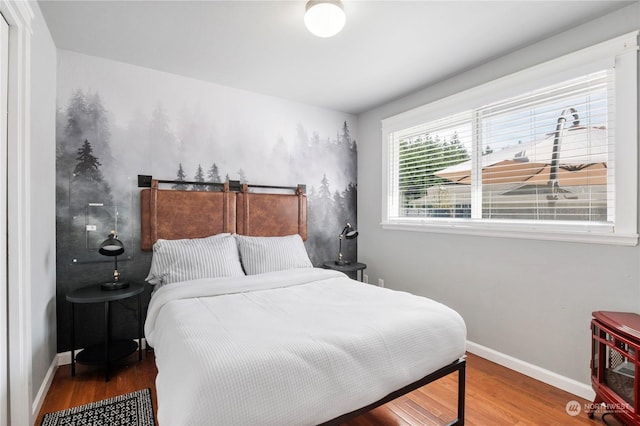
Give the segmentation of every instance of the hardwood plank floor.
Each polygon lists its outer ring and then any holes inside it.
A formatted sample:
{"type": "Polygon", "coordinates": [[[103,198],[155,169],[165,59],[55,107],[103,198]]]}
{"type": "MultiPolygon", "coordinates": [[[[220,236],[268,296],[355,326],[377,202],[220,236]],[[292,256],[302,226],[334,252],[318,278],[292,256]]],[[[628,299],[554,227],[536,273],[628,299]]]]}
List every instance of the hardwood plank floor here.
{"type": "MultiPolygon", "coordinates": [[[[526,425],[604,425],[599,411],[592,421],[583,411],[576,417],[568,416],[565,408],[568,401],[577,401],[581,407],[590,402],[503,367],[479,357],[470,354],[467,359],[466,392],[466,424],[471,426],[526,425]]],[[[138,363],[136,354],[114,369],[110,382],[104,382],[104,371],[99,368],[77,365],[76,377],[71,377],[69,365],[61,366],[56,373],[54,379],[35,424],[40,425],[44,413],[65,409],[145,388],[151,388],[154,408],[157,409],[155,378],[157,373],[153,351],[145,351],[143,361],[138,363]]],[[[351,426],[389,426],[444,425],[456,416],[457,399],[457,374],[452,374],[352,420],[344,425],[351,426]]],[[[619,424],[609,415],[606,420],[611,425],[619,424]]]]}

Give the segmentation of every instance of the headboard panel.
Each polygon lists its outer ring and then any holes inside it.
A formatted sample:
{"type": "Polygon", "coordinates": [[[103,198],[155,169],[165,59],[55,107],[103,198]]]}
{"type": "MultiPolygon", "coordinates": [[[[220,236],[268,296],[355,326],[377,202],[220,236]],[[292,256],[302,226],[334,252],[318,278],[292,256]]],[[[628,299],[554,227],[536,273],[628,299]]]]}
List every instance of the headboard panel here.
{"type": "Polygon", "coordinates": [[[279,236],[299,234],[303,240],[307,240],[307,199],[304,193],[303,186],[299,186],[293,194],[249,192],[249,186],[243,184],[241,192],[231,192],[228,184],[223,184],[221,192],[204,191],[162,190],[158,188],[159,180],[151,180],[151,188],[140,191],[141,216],[141,250],[151,251],[154,243],[159,239],[199,238],[225,232],[254,236],[279,236]]]}
{"type": "Polygon", "coordinates": [[[152,250],[153,244],[159,239],[200,238],[224,232],[234,233],[236,229],[236,200],[235,193],[230,193],[228,185],[224,186],[222,192],[170,190],[162,190],[158,188],[158,181],[154,180],[150,189],[141,190],[141,249],[145,251],[152,250]]]}
{"type": "Polygon", "coordinates": [[[247,185],[243,185],[242,192],[237,194],[237,233],[242,235],[255,236],[284,236],[298,233],[303,240],[307,240],[307,198],[299,187],[295,194],[278,194],[252,193],[248,191],[247,185]]]}

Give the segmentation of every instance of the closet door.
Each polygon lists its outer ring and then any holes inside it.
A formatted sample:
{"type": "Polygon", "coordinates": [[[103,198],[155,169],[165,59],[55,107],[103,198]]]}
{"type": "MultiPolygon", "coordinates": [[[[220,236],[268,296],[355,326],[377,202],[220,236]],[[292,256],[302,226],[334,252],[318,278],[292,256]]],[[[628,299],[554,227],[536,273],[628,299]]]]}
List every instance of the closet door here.
{"type": "Polygon", "coordinates": [[[8,53],[9,47],[8,39],[9,33],[9,26],[4,18],[0,13],[0,425],[8,425],[8,410],[9,406],[8,391],[8,348],[7,299],[8,291],[7,268],[7,174],[8,167],[7,158],[7,142],[8,82],[8,63],[9,57],[8,53]]]}

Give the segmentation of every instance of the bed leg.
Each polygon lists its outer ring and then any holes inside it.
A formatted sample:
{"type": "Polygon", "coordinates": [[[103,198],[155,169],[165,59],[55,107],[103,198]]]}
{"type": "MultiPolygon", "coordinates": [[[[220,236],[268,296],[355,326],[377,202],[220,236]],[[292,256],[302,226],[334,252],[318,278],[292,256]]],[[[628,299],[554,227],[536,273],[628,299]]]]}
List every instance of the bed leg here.
{"type": "Polygon", "coordinates": [[[466,365],[466,359],[458,372],[458,425],[464,425],[465,405],[465,395],[466,365]]]}
{"type": "Polygon", "coordinates": [[[465,406],[465,389],[466,367],[466,360],[462,360],[458,367],[458,405],[457,409],[458,411],[456,419],[446,426],[464,426],[465,406]]]}

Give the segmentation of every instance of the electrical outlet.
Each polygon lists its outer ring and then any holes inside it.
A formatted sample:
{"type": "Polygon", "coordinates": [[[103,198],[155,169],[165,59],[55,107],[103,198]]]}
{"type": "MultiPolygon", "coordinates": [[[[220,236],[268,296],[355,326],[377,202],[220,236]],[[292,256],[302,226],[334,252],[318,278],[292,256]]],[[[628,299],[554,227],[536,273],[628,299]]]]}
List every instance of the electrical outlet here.
{"type": "Polygon", "coordinates": [[[384,287],[384,280],[381,278],[379,278],[378,281],[378,286],[380,287],[384,287]]]}
{"type": "Polygon", "coordinates": [[[363,277],[363,282],[365,283],[369,283],[369,279],[368,275],[364,274],[363,277]]]}

